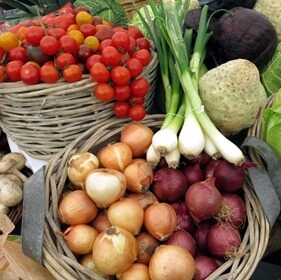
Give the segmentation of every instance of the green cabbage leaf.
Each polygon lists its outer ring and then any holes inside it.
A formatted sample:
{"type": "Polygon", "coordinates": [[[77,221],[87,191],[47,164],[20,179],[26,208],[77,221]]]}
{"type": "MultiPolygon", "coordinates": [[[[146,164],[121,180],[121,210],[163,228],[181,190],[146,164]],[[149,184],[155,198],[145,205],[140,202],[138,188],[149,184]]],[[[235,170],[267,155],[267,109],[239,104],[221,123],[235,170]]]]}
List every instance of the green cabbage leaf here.
{"type": "Polygon", "coordinates": [[[272,106],[265,109],[263,115],[261,131],[261,139],[265,141],[277,155],[281,160],[281,144],[280,146],[281,140],[281,88],[276,94],[275,99],[273,102],[272,106]]]}
{"type": "Polygon", "coordinates": [[[119,26],[124,26],[128,25],[129,21],[129,20],[128,16],[123,7],[117,0],[76,0],[73,4],[74,7],[84,6],[84,7],[88,8],[91,14],[99,16],[103,19],[107,21],[112,22],[119,26]]]}
{"type": "Polygon", "coordinates": [[[265,70],[261,73],[261,80],[266,90],[268,96],[269,96],[278,92],[278,91],[281,87],[281,43],[279,43],[275,52],[270,62],[267,66],[265,70]]]}

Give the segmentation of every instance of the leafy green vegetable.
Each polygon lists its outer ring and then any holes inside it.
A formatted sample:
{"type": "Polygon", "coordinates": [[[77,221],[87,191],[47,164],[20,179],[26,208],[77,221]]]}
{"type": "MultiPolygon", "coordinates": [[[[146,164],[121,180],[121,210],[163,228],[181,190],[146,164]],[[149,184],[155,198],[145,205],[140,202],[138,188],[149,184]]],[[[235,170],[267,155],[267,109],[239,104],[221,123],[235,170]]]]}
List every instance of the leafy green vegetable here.
{"type": "Polygon", "coordinates": [[[263,139],[272,149],[277,155],[281,160],[281,147],[280,143],[281,139],[281,88],[277,93],[275,97],[275,99],[271,107],[266,108],[264,112],[262,122],[261,139],[263,139]]]}
{"type": "Polygon", "coordinates": [[[281,87],[281,74],[280,76],[281,70],[281,43],[279,43],[274,55],[273,56],[270,62],[267,66],[266,68],[261,75],[261,80],[269,96],[278,92],[278,91],[281,87]]]}
{"type": "Polygon", "coordinates": [[[73,5],[76,7],[82,6],[87,7],[92,15],[97,15],[101,17],[105,20],[108,21],[113,22],[117,25],[121,26],[125,26],[129,23],[129,19],[122,5],[116,0],[94,0],[96,1],[90,0],[76,0],[73,5]]]}

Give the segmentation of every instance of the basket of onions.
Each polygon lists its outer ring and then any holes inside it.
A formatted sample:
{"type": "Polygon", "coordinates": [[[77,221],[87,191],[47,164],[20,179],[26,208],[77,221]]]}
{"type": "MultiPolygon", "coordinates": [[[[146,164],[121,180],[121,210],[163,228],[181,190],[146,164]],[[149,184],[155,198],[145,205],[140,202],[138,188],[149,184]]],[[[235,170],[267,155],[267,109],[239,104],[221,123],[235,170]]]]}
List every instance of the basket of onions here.
{"type": "Polygon", "coordinates": [[[157,165],[151,165],[145,157],[153,135],[161,126],[164,116],[156,114],[147,116],[140,122],[133,122],[128,119],[114,119],[88,130],[50,160],[46,168],[45,184],[46,190],[46,213],[43,248],[43,264],[56,279],[178,279],[249,279],[263,255],[268,240],[269,226],[265,215],[248,178],[246,169],[253,164],[247,162],[238,168],[222,159],[212,159],[203,152],[193,160],[182,159],[178,168],[169,167],[169,160],[163,157],[157,165]]]}

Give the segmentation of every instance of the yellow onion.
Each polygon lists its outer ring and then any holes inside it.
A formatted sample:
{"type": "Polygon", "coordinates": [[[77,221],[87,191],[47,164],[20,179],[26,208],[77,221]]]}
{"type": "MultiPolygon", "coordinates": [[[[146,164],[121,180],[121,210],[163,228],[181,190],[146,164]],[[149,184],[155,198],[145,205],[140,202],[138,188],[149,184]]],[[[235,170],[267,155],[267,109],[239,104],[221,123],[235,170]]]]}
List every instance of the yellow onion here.
{"type": "Polygon", "coordinates": [[[97,268],[103,273],[107,275],[115,275],[123,272],[129,268],[133,264],[136,259],[137,255],[137,243],[136,239],[134,235],[128,231],[122,228],[116,226],[112,226],[105,231],[99,234],[96,239],[93,248],[93,258],[97,268]]]}
{"type": "Polygon", "coordinates": [[[102,166],[102,167],[112,169],[123,172],[126,167],[132,162],[133,156],[132,152],[130,148],[127,144],[119,142],[115,142],[115,143],[110,144],[102,148],[98,151],[97,156],[102,166]]]}
{"type": "Polygon", "coordinates": [[[93,154],[89,152],[79,152],[81,153],[76,153],[71,156],[67,163],[67,174],[70,181],[73,185],[79,187],[84,188],[84,183],[86,176],[90,171],[95,169],[99,167],[99,161],[96,155],[93,154]]]}
{"type": "Polygon", "coordinates": [[[77,254],[84,254],[91,253],[95,240],[98,235],[98,232],[92,227],[88,225],[82,224],[79,225],[71,226],[67,228],[65,232],[64,231],[63,236],[67,244],[71,251],[77,254]]]}
{"type": "Polygon", "coordinates": [[[98,212],[97,216],[95,218],[91,223],[91,227],[92,225],[98,232],[99,233],[105,230],[112,225],[108,219],[108,214],[107,216],[108,209],[103,209],[102,211],[98,212]]]}
{"type": "Polygon", "coordinates": [[[152,138],[154,133],[151,128],[144,124],[136,122],[132,122],[124,126],[124,127],[121,132],[120,141],[127,144],[131,149],[133,154],[133,157],[140,157],[144,156],[148,149],[148,148],[152,142],[152,138]]]}
{"type": "Polygon", "coordinates": [[[194,259],[189,252],[185,249],[177,245],[160,245],[155,251],[150,261],[149,266],[149,274],[152,280],[192,280],[194,276],[195,272],[195,264],[194,259]]]}
{"type": "Polygon", "coordinates": [[[106,275],[105,274],[100,272],[97,268],[95,264],[93,259],[92,252],[84,255],[83,254],[79,261],[79,263],[88,269],[95,272],[97,274],[102,277],[106,278],[108,276],[106,275]]]}
{"type": "Polygon", "coordinates": [[[87,176],[85,182],[85,189],[90,198],[95,202],[98,207],[105,208],[107,207],[124,196],[126,189],[126,179],[123,173],[119,171],[112,169],[103,168],[99,168],[90,172],[87,176]]]}
{"type": "Polygon", "coordinates": [[[138,251],[137,254],[137,263],[147,264],[148,265],[151,258],[155,250],[159,245],[160,247],[160,242],[150,234],[147,232],[141,232],[136,236],[137,242],[138,251]]]}
{"type": "Polygon", "coordinates": [[[58,211],[58,215],[61,221],[62,222],[69,225],[85,224],[90,222],[97,216],[98,209],[96,205],[87,194],[84,190],[75,190],[64,195],[60,202],[58,211]]]}
{"type": "Polygon", "coordinates": [[[149,271],[148,266],[144,264],[136,263],[134,263],[124,272],[119,275],[117,275],[117,279],[122,280],[150,280],[149,271]]]}
{"type": "Polygon", "coordinates": [[[127,166],[123,172],[126,178],[127,184],[127,189],[133,192],[144,192],[148,190],[153,180],[153,172],[152,168],[150,164],[144,160],[136,160],[138,161],[134,161],[129,165],[127,166]]]}
{"type": "Polygon", "coordinates": [[[143,227],[144,215],[144,211],[140,204],[136,201],[132,199],[126,197],[119,200],[110,205],[108,209],[108,219],[112,225],[121,227],[131,232],[132,234],[136,235],[140,232],[142,225],[143,227]]]}
{"type": "Polygon", "coordinates": [[[163,202],[158,202],[160,203],[155,203],[147,208],[145,211],[144,218],[144,225],[147,231],[154,237],[160,241],[166,241],[171,235],[174,231],[177,225],[177,218],[176,213],[172,206],[168,204],[163,202]]]}
{"type": "Polygon", "coordinates": [[[150,191],[147,191],[143,193],[136,193],[132,192],[127,195],[127,197],[136,200],[142,206],[145,211],[150,205],[151,205],[156,202],[159,202],[156,196],[150,191]]]}

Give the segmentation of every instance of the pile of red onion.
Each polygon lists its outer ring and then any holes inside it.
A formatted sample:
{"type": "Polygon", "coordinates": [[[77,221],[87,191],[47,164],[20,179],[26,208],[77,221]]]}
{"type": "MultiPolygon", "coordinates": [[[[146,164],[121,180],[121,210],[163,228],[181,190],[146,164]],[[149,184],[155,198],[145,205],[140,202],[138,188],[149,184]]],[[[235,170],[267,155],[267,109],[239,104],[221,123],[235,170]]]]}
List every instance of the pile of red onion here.
{"type": "Polygon", "coordinates": [[[170,204],[176,212],[177,218],[177,227],[165,244],[179,245],[188,250],[195,259],[196,272],[194,278],[196,280],[201,280],[205,279],[229,258],[234,258],[237,254],[238,249],[241,243],[242,231],[246,221],[246,206],[244,200],[242,188],[245,180],[245,170],[255,164],[247,162],[240,166],[235,166],[223,159],[216,160],[212,159],[203,152],[200,156],[192,160],[183,160],[180,167],[176,169],[167,167],[163,162],[155,169],[151,190],[160,202],[164,202],[170,204]]]}

